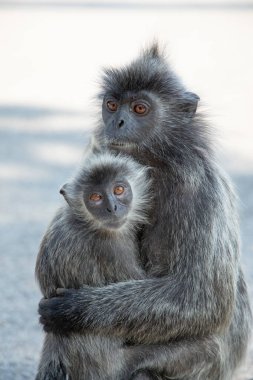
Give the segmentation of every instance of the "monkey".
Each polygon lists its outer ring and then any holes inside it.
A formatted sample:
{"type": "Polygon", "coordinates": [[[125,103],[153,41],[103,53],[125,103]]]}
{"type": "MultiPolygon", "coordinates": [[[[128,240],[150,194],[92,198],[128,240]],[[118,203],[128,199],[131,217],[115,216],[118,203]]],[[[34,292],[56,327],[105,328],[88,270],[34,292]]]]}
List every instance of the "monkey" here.
{"type": "MultiPolygon", "coordinates": [[[[36,275],[42,292],[45,297],[49,297],[55,294],[56,288],[61,287],[77,288],[87,285],[99,287],[116,282],[139,280],[145,278],[145,273],[139,262],[139,243],[137,238],[138,226],[145,224],[147,220],[147,214],[151,197],[148,169],[128,158],[113,155],[108,153],[99,154],[94,147],[81,166],[74,179],[62,186],[60,192],[66,200],[66,204],[58,210],[43,239],[40,248],[36,264],[36,275]]],[[[127,360],[124,353],[124,343],[121,338],[89,333],[85,334],[72,334],[65,336],[48,333],[45,338],[42,354],[36,379],[40,380],[51,379],[58,380],[65,379],[78,380],[121,379],[124,374],[124,364],[127,360]]],[[[136,379],[148,380],[152,377],[144,373],[136,374],[136,379]]]]}
{"type": "Polygon", "coordinates": [[[94,133],[94,138],[104,150],[131,157],[141,164],[151,168],[154,196],[150,223],[143,226],[139,237],[140,247],[140,256],[147,278],[115,283],[101,287],[63,290],[60,295],[40,302],[39,309],[45,331],[64,332],[94,331],[100,334],[105,333],[124,339],[135,352],[136,369],[152,370],[164,379],[205,380],[231,380],[245,353],[249,338],[252,320],[246,285],[240,262],[240,239],[236,194],[227,175],[220,166],[216,157],[215,146],[209,126],[203,114],[198,110],[199,96],[186,90],[182,82],[169,65],[157,43],[145,50],[133,61],[122,68],[109,68],[104,71],[99,99],[102,105],[102,114],[94,133]]]}

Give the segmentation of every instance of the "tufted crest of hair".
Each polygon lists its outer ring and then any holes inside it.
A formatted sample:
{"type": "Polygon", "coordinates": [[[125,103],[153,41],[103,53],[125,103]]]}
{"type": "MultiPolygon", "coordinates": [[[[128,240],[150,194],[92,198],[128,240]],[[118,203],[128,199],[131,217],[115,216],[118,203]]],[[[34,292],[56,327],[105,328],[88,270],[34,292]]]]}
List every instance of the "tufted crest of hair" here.
{"type": "Polygon", "coordinates": [[[130,63],[130,64],[119,69],[109,68],[104,69],[102,80],[102,90],[99,95],[102,97],[106,94],[110,93],[116,97],[127,91],[139,91],[143,90],[152,91],[163,96],[179,96],[184,89],[178,77],[173,73],[168,64],[164,53],[159,48],[158,43],[155,43],[148,48],[142,51],[141,55],[135,60],[130,63]]]}
{"type": "Polygon", "coordinates": [[[149,209],[152,202],[151,185],[151,181],[148,174],[149,168],[141,165],[134,161],[132,158],[121,155],[115,156],[109,153],[93,154],[86,158],[79,168],[74,178],[64,185],[60,191],[63,195],[69,205],[72,212],[79,220],[84,220],[89,221],[94,228],[101,228],[100,224],[88,210],[85,205],[83,196],[87,186],[99,184],[112,181],[119,177],[128,181],[131,187],[133,197],[130,209],[125,224],[119,229],[130,229],[139,224],[147,223],[149,209]]]}

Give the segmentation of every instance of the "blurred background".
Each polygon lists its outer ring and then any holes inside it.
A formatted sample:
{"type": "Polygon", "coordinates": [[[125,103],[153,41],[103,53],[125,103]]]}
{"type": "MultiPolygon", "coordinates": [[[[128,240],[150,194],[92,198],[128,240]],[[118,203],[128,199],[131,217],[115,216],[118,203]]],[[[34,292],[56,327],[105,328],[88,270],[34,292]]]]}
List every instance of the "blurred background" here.
{"type": "MultiPolygon", "coordinates": [[[[37,316],[37,304],[41,296],[34,278],[34,267],[40,239],[61,200],[58,191],[80,161],[83,150],[98,113],[93,101],[99,85],[99,74],[103,66],[124,64],[136,56],[140,48],[146,45],[155,38],[167,46],[168,58],[188,89],[197,93],[201,99],[201,107],[206,111],[215,130],[217,141],[217,150],[221,163],[229,172],[239,193],[242,237],[242,259],[252,299],[253,292],[253,115],[253,1],[186,0],[92,1],[56,1],[0,1],[0,219],[0,301],[0,380],[34,379],[43,337],[37,316]]],[[[247,361],[238,374],[237,380],[253,379],[253,351],[251,350],[247,361]]]]}

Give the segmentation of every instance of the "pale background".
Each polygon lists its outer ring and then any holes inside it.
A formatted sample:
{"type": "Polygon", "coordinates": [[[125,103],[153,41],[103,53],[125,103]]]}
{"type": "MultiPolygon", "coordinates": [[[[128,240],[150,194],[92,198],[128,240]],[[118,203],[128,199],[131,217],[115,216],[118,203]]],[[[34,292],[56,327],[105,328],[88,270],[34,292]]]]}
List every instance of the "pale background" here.
{"type": "MultiPolygon", "coordinates": [[[[168,58],[189,89],[201,96],[202,106],[208,113],[210,121],[214,125],[219,143],[219,153],[222,164],[229,172],[238,190],[241,199],[240,208],[242,232],[242,259],[252,298],[253,294],[253,143],[253,1],[176,1],[83,1],[0,1],[0,229],[0,380],[33,379],[42,343],[42,333],[37,321],[37,303],[41,296],[34,278],[34,267],[40,239],[55,210],[61,201],[57,190],[71,174],[81,158],[83,149],[98,112],[92,100],[97,91],[101,67],[105,65],[120,65],[135,57],[139,49],[155,38],[167,45],[168,58]]],[[[240,380],[253,379],[253,359],[250,359],[238,376],[240,380]]]]}

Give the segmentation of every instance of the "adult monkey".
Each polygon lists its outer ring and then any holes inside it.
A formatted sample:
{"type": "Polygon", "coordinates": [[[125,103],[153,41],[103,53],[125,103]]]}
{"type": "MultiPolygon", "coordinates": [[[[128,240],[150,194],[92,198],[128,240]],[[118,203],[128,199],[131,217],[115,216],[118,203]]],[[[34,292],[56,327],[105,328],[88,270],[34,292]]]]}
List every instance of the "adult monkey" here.
{"type": "Polygon", "coordinates": [[[61,291],[60,296],[41,302],[39,311],[47,331],[93,331],[122,337],[131,344],[139,345],[140,351],[136,358],[136,369],[149,368],[158,372],[163,376],[180,379],[230,380],[246,349],[250,329],[251,315],[246,288],[239,261],[238,217],[235,208],[235,197],[228,180],[216,163],[209,139],[209,132],[204,119],[195,113],[199,97],[187,92],[168,65],[155,44],[127,67],[105,71],[101,96],[103,100],[103,121],[95,133],[98,143],[108,149],[130,155],[141,163],[152,167],[155,199],[151,224],[143,229],[141,240],[141,257],[149,279],[122,282],[103,287],[61,291]]]}

